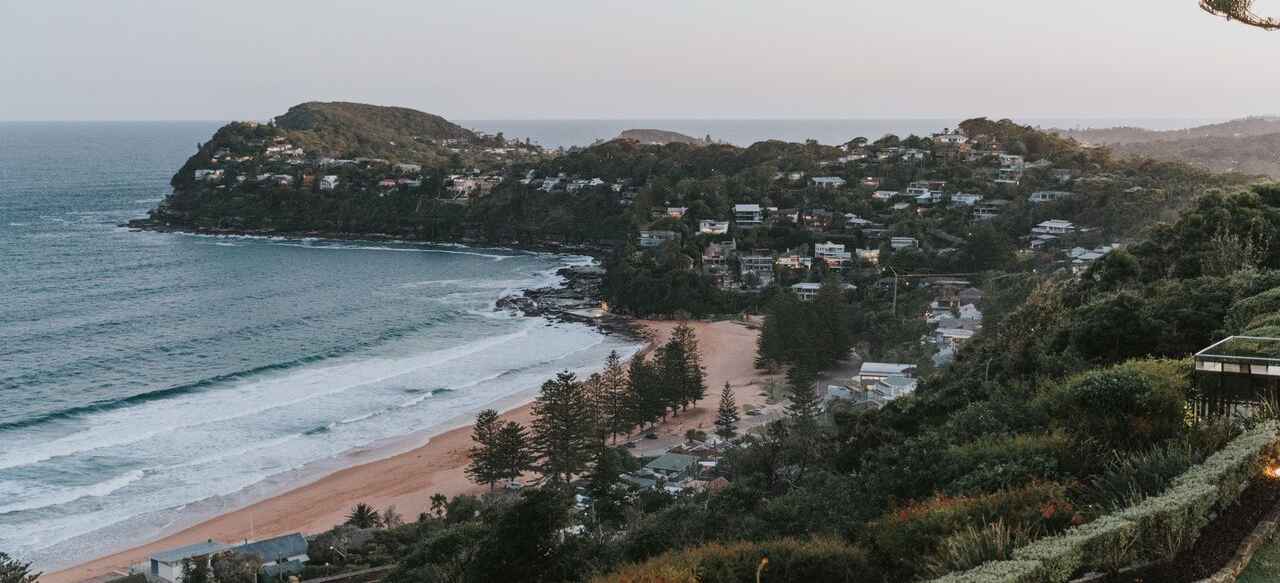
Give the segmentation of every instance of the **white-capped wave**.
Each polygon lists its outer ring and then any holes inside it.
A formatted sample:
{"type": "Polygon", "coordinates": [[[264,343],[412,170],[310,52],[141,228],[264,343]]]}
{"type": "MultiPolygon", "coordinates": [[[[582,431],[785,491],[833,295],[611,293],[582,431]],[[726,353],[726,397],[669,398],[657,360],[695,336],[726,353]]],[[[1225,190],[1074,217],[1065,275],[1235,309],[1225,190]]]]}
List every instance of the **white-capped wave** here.
{"type": "Polygon", "coordinates": [[[23,499],[20,495],[16,497],[18,501],[10,504],[0,505],[0,515],[61,505],[90,497],[104,497],[124,488],[133,483],[142,479],[145,474],[143,470],[135,470],[101,482],[81,487],[61,488],[55,488],[37,492],[33,497],[23,499]]]}

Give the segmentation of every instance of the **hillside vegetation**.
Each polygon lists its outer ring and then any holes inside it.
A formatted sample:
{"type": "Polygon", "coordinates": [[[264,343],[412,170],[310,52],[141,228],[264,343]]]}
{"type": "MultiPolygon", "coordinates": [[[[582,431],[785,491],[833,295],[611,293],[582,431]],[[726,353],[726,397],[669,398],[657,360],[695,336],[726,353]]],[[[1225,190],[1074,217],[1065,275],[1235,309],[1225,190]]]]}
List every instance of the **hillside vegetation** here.
{"type": "Polygon", "coordinates": [[[681,143],[693,145],[698,145],[708,143],[706,139],[699,139],[673,131],[653,129],[629,129],[622,131],[616,139],[621,140],[630,140],[649,145],[664,145],[670,143],[681,143]]]}
{"type": "Polygon", "coordinates": [[[1077,130],[1053,130],[1061,135],[1088,144],[1109,146],[1118,155],[1136,156],[1192,164],[1214,172],[1235,172],[1280,178],[1280,117],[1252,117],[1227,122],[1179,130],[1158,131],[1129,127],[1077,130]]]}

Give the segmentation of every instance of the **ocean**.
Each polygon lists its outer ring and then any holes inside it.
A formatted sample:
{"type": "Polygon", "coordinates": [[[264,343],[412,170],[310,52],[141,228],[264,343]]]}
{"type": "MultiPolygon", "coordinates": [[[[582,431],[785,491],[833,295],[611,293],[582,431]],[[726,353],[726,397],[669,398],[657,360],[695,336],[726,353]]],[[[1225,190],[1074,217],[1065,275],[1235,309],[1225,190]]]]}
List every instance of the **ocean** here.
{"type": "Polygon", "coordinates": [[[601,366],[610,350],[633,353],[636,343],[574,324],[559,324],[492,311],[496,299],[518,289],[555,284],[557,268],[591,259],[488,249],[371,242],[215,237],[128,231],[116,225],[144,214],[168,192],[168,178],[218,123],[0,123],[0,549],[48,571],[132,546],[342,468],[354,451],[386,456],[422,443],[424,434],[533,389],[562,369],[588,372],[601,366]]]}

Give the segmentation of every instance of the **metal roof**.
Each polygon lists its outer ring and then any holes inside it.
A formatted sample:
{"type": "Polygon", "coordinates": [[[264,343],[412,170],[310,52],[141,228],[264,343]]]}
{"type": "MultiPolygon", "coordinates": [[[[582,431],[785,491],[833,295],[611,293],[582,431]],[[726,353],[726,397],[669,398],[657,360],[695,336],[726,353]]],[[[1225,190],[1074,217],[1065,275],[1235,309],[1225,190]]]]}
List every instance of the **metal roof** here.
{"type": "Polygon", "coordinates": [[[232,546],[210,540],[205,542],[189,545],[165,551],[152,555],[150,559],[164,563],[178,563],[185,559],[212,554],[231,548],[232,546]]]}
{"type": "Polygon", "coordinates": [[[301,533],[294,533],[242,545],[233,549],[235,553],[255,556],[267,563],[273,562],[292,557],[307,554],[308,546],[306,538],[301,533]]]}

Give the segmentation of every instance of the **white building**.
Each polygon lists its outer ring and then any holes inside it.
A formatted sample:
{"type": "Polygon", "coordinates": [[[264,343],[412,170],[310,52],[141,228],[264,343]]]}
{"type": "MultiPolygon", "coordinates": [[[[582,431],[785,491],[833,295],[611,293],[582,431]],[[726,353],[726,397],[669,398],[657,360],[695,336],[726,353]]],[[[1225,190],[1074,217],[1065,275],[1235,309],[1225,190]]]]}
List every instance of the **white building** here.
{"type": "Polygon", "coordinates": [[[211,539],[203,543],[198,543],[164,551],[153,555],[149,559],[149,571],[147,575],[149,580],[159,580],[171,583],[181,583],[183,579],[183,564],[186,560],[201,557],[208,562],[210,555],[232,548],[231,545],[216,542],[211,539]]]}
{"type": "Polygon", "coordinates": [[[839,177],[813,177],[812,181],[815,187],[826,189],[830,189],[843,187],[848,182],[844,179],[839,177]]]}
{"type": "Polygon", "coordinates": [[[851,260],[852,254],[848,252],[843,244],[836,244],[829,241],[825,243],[816,243],[814,247],[815,252],[814,258],[825,261],[830,267],[837,268],[842,268],[851,260]]]}
{"type": "Polygon", "coordinates": [[[730,223],[727,221],[703,220],[700,221],[699,232],[703,234],[716,235],[721,235],[729,233],[730,223]]]}
{"type": "Polygon", "coordinates": [[[877,190],[871,195],[873,199],[887,201],[899,196],[899,191],[881,190],[877,190]]]}
{"type": "Polygon", "coordinates": [[[915,365],[896,363],[863,362],[858,377],[858,382],[866,389],[873,387],[882,380],[892,376],[911,377],[916,367],[915,365]]]}
{"type": "Polygon", "coordinates": [[[950,196],[952,204],[970,206],[975,206],[979,202],[983,200],[983,196],[977,194],[957,193],[950,196]]]}
{"type": "Polygon", "coordinates": [[[1074,233],[1076,229],[1075,225],[1068,221],[1055,219],[1045,221],[1032,228],[1031,232],[1034,234],[1040,234],[1061,235],[1074,233]]]}
{"type": "Polygon", "coordinates": [[[734,216],[736,223],[744,225],[755,225],[763,223],[763,210],[761,206],[757,204],[736,204],[734,207],[734,216]]]}
{"type": "Polygon", "coordinates": [[[918,248],[918,242],[915,238],[909,237],[892,237],[890,240],[890,247],[895,250],[918,248]]]}
{"type": "Polygon", "coordinates": [[[336,189],[339,181],[339,177],[335,175],[326,175],[321,178],[319,185],[320,191],[332,191],[336,189]]]}
{"type": "MultiPolygon", "coordinates": [[[[822,283],[798,283],[791,286],[792,290],[801,301],[811,301],[816,298],[822,286],[822,283]]],[[[851,284],[846,283],[839,286],[844,291],[851,291],[856,288],[851,284]]]]}
{"type": "Polygon", "coordinates": [[[1058,200],[1075,196],[1075,193],[1064,191],[1038,191],[1031,194],[1028,199],[1031,203],[1037,204],[1041,203],[1058,201],[1058,200]]]}

